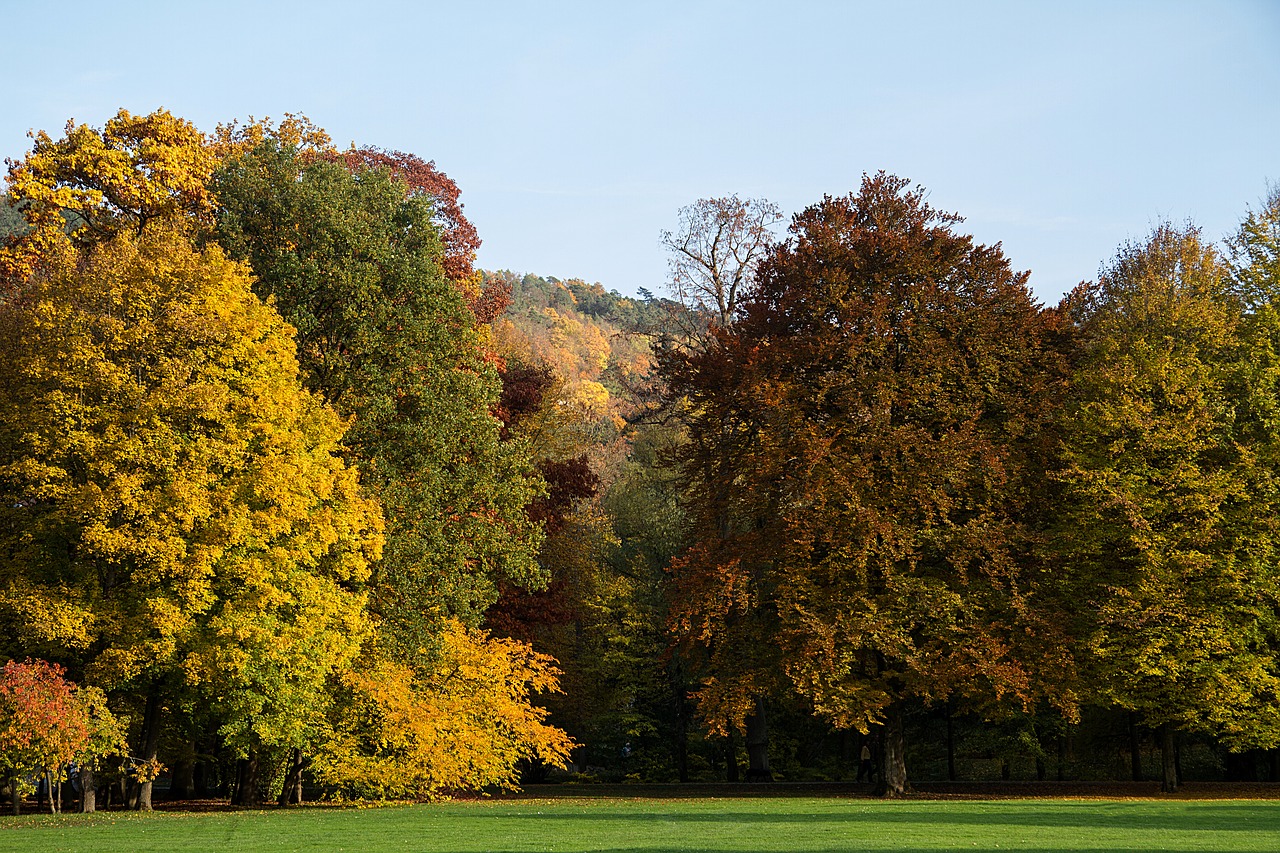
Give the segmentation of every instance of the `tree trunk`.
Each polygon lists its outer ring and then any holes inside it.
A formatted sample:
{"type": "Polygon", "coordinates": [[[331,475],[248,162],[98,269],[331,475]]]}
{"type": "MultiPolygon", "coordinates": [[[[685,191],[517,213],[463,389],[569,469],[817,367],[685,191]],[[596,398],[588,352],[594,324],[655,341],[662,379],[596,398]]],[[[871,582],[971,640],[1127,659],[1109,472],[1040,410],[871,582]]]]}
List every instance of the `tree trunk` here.
{"type": "Polygon", "coordinates": [[[185,748],[182,754],[174,760],[169,793],[169,800],[184,800],[191,799],[194,795],[194,775],[197,750],[196,742],[192,740],[185,748]]]}
{"type": "Polygon", "coordinates": [[[20,815],[21,807],[21,800],[18,775],[14,775],[11,780],[12,812],[14,816],[20,815]]]}
{"type": "Polygon", "coordinates": [[[883,742],[881,780],[876,790],[879,795],[892,798],[904,795],[908,789],[905,761],[905,741],[903,712],[900,704],[894,704],[887,709],[886,718],[883,728],[883,742]]]}
{"type": "Polygon", "coordinates": [[[773,781],[769,763],[768,746],[768,721],[763,697],[757,696],[755,700],[755,712],[746,718],[746,736],[749,765],[747,773],[747,782],[769,782],[773,781]]]}
{"type": "Polygon", "coordinates": [[[285,806],[302,803],[302,773],[304,764],[301,749],[293,749],[289,769],[284,781],[280,795],[277,801],[280,806],[285,806]]]}
{"type": "Polygon", "coordinates": [[[1165,793],[1172,793],[1176,792],[1178,785],[1175,757],[1175,733],[1173,727],[1166,721],[1159,728],[1160,744],[1162,760],[1162,783],[1161,790],[1165,793]]]}
{"type": "Polygon", "coordinates": [[[1137,725],[1136,712],[1129,711],[1127,719],[1130,750],[1131,775],[1132,781],[1137,782],[1144,781],[1143,777],[1141,753],[1141,745],[1137,725]]]}
{"type": "Polygon", "coordinates": [[[739,768],[736,759],[736,738],[731,728],[726,739],[725,751],[726,757],[726,765],[727,781],[731,783],[735,783],[739,782],[739,768]]]}
{"type": "Polygon", "coordinates": [[[96,811],[96,792],[93,766],[83,763],[79,768],[79,777],[81,789],[81,813],[92,813],[96,811]]]}
{"type": "Polygon", "coordinates": [[[58,803],[58,793],[55,789],[55,781],[54,772],[50,769],[46,768],[44,774],[45,784],[49,793],[49,802],[50,814],[56,814],[59,812],[58,803]]]}
{"type": "MultiPolygon", "coordinates": [[[[144,714],[142,733],[143,747],[141,757],[147,763],[153,762],[157,756],[159,743],[161,703],[158,687],[153,686],[147,698],[144,714]]],[[[152,811],[152,798],[153,780],[147,777],[139,786],[138,800],[136,806],[137,810],[152,811]]]]}
{"type": "Polygon", "coordinates": [[[946,709],[946,738],[947,760],[947,777],[949,781],[955,781],[957,777],[955,762],[955,743],[952,705],[949,700],[946,709]]]}
{"type": "Polygon", "coordinates": [[[679,781],[687,784],[689,780],[688,759],[688,708],[687,695],[684,689],[676,688],[675,694],[677,717],[677,730],[676,757],[679,781]]]}
{"type": "MultiPolygon", "coordinates": [[[[198,758],[194,763],[193,774],[193,789],[195,797],[201,799],[206,799],[209,795],[209,767],[207,761],[198,758]]],[[[197,754],[199,754],[199,750],[197,746],[197,754]]]]}
{"type": "Polygon", "coordinates": [[[258,808],[263,804],[259,781],[260,762],[256,750],[251,750],[248,754],[247,758],[241,761],[236,794],[232,804],[247,808],[258,808]]]}
{"type": "Polygon", "coordinates": [[[1056,779],[1060,782],[1065,781],[1066,776],[1065,769],[1067,752],[1065,735],[1059,734],[1057,738],[1057,756],[1056,779]]]}

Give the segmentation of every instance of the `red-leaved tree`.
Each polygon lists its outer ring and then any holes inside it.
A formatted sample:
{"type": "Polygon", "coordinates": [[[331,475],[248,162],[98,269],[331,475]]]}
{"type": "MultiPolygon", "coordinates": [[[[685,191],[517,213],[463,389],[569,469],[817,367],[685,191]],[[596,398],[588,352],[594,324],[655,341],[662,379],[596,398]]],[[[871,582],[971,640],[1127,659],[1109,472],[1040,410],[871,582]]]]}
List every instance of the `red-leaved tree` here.
{"type": "MultiPolygon", "coordinates": [[[[50,807],[55,813],[61,806],[56,782],[62,778],[67,765],[75,761],[91,766],[94,758],[104,753],[114,752],[121,740],[117,727],[107,710],[101,692],[93,688],[80,689],[64,678],[65,671],[62,666],[44,661],[9,661],[0,673],[0,764],[7,770],[12,782],[14,814],[18,814],[21,790],[18,777],[41,771],[51,786],[50,807]]],[[[92,810],[90,797],[85,797],[85,810],[92,810]]]]}

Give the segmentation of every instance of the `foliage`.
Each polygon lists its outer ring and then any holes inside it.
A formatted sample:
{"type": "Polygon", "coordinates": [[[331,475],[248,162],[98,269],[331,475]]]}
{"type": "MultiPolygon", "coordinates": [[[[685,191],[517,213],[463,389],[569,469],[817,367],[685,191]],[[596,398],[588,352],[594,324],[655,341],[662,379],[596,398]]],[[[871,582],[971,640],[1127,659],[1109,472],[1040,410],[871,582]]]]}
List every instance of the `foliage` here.
{"type": "Polygon", "coordinates": [[[1030,448],[1039,430],[1053,358],[1045,352],[1043,322],[1025,287],[1025,274],[1013,274],[999,249],[981,246],[951,231],[958,218],[935,211],[901,179],[882,175],[864,179],[860,193],[825,200],[795,217],[791,240],[769,255],[733,326],[715,330],[707,352],[668,352],[663,365],[674,395],[688,399],[690,441],[681,458],[696,540],[689,554],[673,563],[676,591],[672,624],[680,637],[708,657],[701,705],[711,720],[741,725],[755,695],[779,691],[781,675],[836,725],[862,728],[886,719],[906,696],[939,703],[956,694],[979,701],[1009,693],[1030,700],[1036,685],[1011,636],[1038,628],[1021,562],[1030,538],[1020,519],[1035,472],[1030,448]]]}
{"type": "Polygon", "coordinates": [[[99,131],[87,125],[67,124],[65,137],[55,142],[44,130],[33,135],[34,147],[22,161],[9,161],[9,196],[20,203],[30,230],[11,239],[0,255],[0,273],[13,283],[30,274],[40,258],[54,259],[67,250],[68,241],[77,245],[102,240],[123,229],[140,231],[153,220],[208,222],[214,205],[207,183],[217,161],[194,125],[161,109],[147,116],[135,116],[123,109],[99,131]]]}
{"type": "MultiPolygon", "coordinates": [[[[385,169],[395,179],[404,183],[412,193],[425,195],[431,201],[438,230],[444,249],[441,265],[446,277],[459,282],[472,279],[475,256],[481,242],[475,227],[463,214],[459,188],[448,176],[436,168],[434,161],[425,161],[413,154],[367,147],[351,149],[340,156],[353,173],[385,169]]],[[[480,322],[489,322],[506,307],[505,288],[485,288],[482,292],[490,294],[483,302],[484,308],[479,311],[480,303],[471,305],[480,322]]]]}
{"type": "Polygon", "coordinates": [[[325,699],[324,679],[350,661],[366,628],[362,585],[382,543],[378,508],[360,493],[356,473],[335,456],[345,427],[329,408],[299,386],[291,332],[275,312],[252,295],[247,271],[213,247],[197,252],[181,234],[156,225],[137,238],[128,230],[84,251],[79,261],[27,281],[19,297],[0,305],[0,491],[1,495],[0,609],[6,653],[56,655],[82,669],[89,681],[115,689],[185,685],[223,712],[230,735],[252,728],[257,738],[296,741],[308,708],[325,699]]]}
{"type": "Polygon", "coordinates": [[[1264,303],[1248,317],[1228,293],[1227,270],[1194,228],[1157,227],[1147,242],[1125,246],[1096,283],[1073,294],[1072,307],[1083,330],[1083,350],[1066,416],[1064,466],[1058,476],[1067,487],[1056,539],[1082,612],[1093,670],[1091,681],[1105,698],[1142,715],[1148,724],[1214,732],[1235,746],[1272,745],[1280,741],[1280,718],[1272,702],[1280,681],[1275,519],[1280,497],[1274,486],[1276,467],[1277,347],[1280,337],[1272,308],[1264,303]]]}
{"type": "Polygon", "coordinates": [[[334,734],[315,761],[321,781],[378,798],[432,797],[452,791],[515,787],[517,761],[531,758],[562,767],[574,743],[560,730],[544,723],[547,712],[531,704],[531,695],[558,690],[557,671],[549,657],[534,652],[526,643],[494,638],[449,619],[442,629],[439,659],[429,671],[417,670],[394,661],[380,660],[347,672],[342,679],[353,708],[337,721],[334,734]]]}
{"type": "Polygon", "coordinates": [[[1260,209],[1249,211],[1236,234],[1227,240],[1228,244],[1232,290],[1249,308],[1259,312],[1265,307],[1274,307],[1280,299],[1280,186],[1273,186],[1260,209]]]}
{"type": "Polygon", "coordinates": [[[16,202],[6,195],[0,197],[0,246],[12,235],[19,236],[26,231],[28,226],[16,202]]]}
{"type": "Polygon", "coordinates": [[[457,289],[444,276],[431,198],[411,192],[385,168],[356,170],[323,159],[305,157],[271,138],[225,164],[215,180],[220,201],[217,237],[233,257],[246,259],[257,277],[257,288],[297,329],[304,381],[353,421],[345,443],[383,504],[388,523],[386,552],[376,575],[374,607],[384,620],[384,638],[410,658],[429,644],[439,619],[452,615],[474,624],[494,599],[499,579],[534,587],[544,581],[531,555],[540,536],[523,511],[540,487],[521,443],[499,441],[499,423],[491,414],[500,394],[498,377],[472,315],[457,289]]]}
{"type": "Polygon", "coordinates": [[[106,697],[101,691],[91,687],[78,688],[64,678],[65,669],[57,664],[28,660],[22,663],[12,660],[6,663],[0,676],[0,767],[6,768],[15,776],[45,768],[55,779],[62,778],[65,766],[71,763],[94,763],[103,757],[119,753],[125,748],[120,724],[106,708],[106,697]]]}

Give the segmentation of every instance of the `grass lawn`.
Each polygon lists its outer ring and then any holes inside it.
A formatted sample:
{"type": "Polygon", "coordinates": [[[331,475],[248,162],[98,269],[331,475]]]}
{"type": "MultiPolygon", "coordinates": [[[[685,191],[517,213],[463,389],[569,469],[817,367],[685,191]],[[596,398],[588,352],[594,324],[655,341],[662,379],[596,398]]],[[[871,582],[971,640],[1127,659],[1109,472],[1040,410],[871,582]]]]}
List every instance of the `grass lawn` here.
{"type": "Polygon", "coordinates": [[[1210,801],[1098,800],[903,801],[799,797],[683,800],[569,799],[454,803],[368,809],[309,808],[262,812],[175,813],[0,817],[0,851],[130,853],[210,850],[263,851],[455,851],[459,853],[514,853],[526,851],[617,851],[621,853],[658,853],[662,851],[890,851],[997,850],[1077,851],[1280,851],[1280,802],[1243,800],[1210,801]]]}

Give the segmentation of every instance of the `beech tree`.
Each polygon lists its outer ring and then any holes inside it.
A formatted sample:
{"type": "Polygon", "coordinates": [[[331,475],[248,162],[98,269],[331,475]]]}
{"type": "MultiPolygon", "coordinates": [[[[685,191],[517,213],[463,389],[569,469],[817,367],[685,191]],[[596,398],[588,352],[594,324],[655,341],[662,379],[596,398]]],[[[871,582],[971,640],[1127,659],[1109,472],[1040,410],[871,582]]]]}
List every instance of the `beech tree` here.
{"type": "Polygon", "coordinates": [[[1227,267],[1194,227],[1162,225],[1144,242],[1125,246],[1096,282],[1078,289],[1068,302],[1082,335],[1082,352],[1065,415],[1063,463],[1057,477],[1065,487],[1055,542],[1080,613],[1089,680],[1103,699],[1138,714],[1161,735],[1164,791],[1177,788],[1174,735],[1179,730],[1210,732],[1236,748],[1274,745],[1280,738],[1280,715],[1272,700],[1280,683],[1276,553],[1276,437],[1278,328],[1266,288],[1249,285],[1250,312],[1231,290],[1227,267]]]}
{"type": "Polygon", "coordinates": [[[1035,611],[1034,585],[1021,568],[1032,538],[1021,519],[1032,494],[1037,444],[1058,359],[1045,345],[1046,321],[1001,252],[953,231],[960,218],[936,211],[901,178],[881,174],[864,179],[860,192],[816,204],[794,218],[790,239],[769,253],[732,326],[714,329],[706,352],[669,353],[662,363],[673,393],[688,399],[690,440],[681,457],[696,540],[689,553],[674,562],[673,625],[681,638],[705,656],[705,683],[698,700],[709,719],[741,725],[762,694],[793,689],[838,727],[883,728],[886,794],[900,794],[906,786],[901,720],[910,702],[941,703],[958,696],[978,704],[1009,695],[1029,703],[1037,691],[1015,636],[1044,628],[1035,611]]]}

